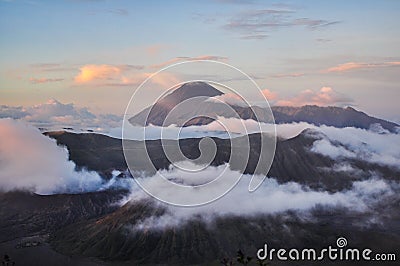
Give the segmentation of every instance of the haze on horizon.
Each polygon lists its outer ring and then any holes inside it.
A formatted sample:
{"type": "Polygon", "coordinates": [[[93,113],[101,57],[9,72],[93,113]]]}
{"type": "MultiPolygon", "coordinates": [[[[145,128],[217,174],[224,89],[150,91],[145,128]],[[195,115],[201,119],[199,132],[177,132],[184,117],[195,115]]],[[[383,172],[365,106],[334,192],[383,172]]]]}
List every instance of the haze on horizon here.
{"type": "MultiPolygon", "coordinates": [[[[45,103],[50,99],[55,99],[63,103],[72,103],[84,112],[86,106],[93,113],[123,114],[129,98],[137,86],[151,74],[170,64],[188,60],[206,59],[224,62],[239,68],[249,74],[267,94],[267,98],[274,104],[291,105],[311,104],[344,106],[351,105],[369,114],[396,122],[400,121],[398,113],[400,55],[398,48],[400,44],[399,15],[400,1],[299,1],[291,2],[237,1],[170,1],[167,6],[161,1],[134,2],[130,1],[33,1],[4,1],[0,2],[0,30],[2,37],[0,44],[0,106],[31,106],[45,103]]],[[[186,78],[178,75],[163,75],[153,82],[154,90],[148,93],[159,94],[166,82],[180,82],[186,78]]],[[[241,79],[232,84],[245,93],[246,88],[241,87],[241,79]]]]}

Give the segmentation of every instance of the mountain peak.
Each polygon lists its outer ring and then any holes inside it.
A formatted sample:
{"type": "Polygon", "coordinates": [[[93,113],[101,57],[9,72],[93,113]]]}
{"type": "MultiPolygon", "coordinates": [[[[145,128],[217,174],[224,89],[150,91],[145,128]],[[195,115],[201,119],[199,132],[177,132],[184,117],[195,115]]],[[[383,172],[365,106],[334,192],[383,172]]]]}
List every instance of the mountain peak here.
{"type": "MultiPolygon", "coordinates": [[[[189,99],[202,96],[205,97],[213,97],[218,96],[223,94],[223,93],[205,82],[196,81],[194,82],[189,82],[182,85],[163,97],[159,100],[152,106],[147,108],[129,119],[130,123],[137,125],[145,125],[152,124],[162,126],[167,115],[172,109],[182,102],[189,99]]],[[[213,120],[202,118],[191,122],[186,125],[195,124],[200,124],[205,122],[209,123],[213,120]]]]}
{"type": "MultiPolygon", "coordinates": [[[[280,124],[284,123],[305,122],[317,125],[324,125],[338,127],[352,127],[368,129],[374,124],[379,124],[385,129],[394,132],[399,125],[388,121],[370,116],[351,107],[344,108],[332,106],[325,107],[314,105],[306,105],[301,107],[285,106],[274,106],[271,108],[274,116],[275,123],[280,124]]],[[[172,109],[180,103],[188,99],[201,96],[208,97],[214,97],[224,94],[212,86],[204,82],[197,81],[193,82],[185,83],[165,96],[151,107],[149,107],[138,114],[129,119],[131,124],[147,125],[151,124],[160,126],[164,125],[164,120],[172,109]]],[[[211,123],[217,116],[232,117],[232,114],[224,112],[219,103],[203,101],[205,103],[194,106],[183,112],[194,117],[199,114],[203,116],[187,123],[182,116],[176,116],[174,121],[171,120],[165,125],[174,124],[182,126],[195,125],[202,125],[211,123]]],[[[252,119],[261,122],[267,123],[271,122],[271,118],[268,116],[256,118],[252,108],[232,105],[240,118],[245,119],[252,119]]]]}
{"type": "Polygon", "coordinates": [[[220,95],[224,94],[223,93],[212,86],[204,82],[198,81],[194,82],[189,82],[182,85],[169,94],[164,97],[161,101],[174,103],[175,104],[179,103],[183,101],[194,97],[203,96],[212,97],[220,95]]]}

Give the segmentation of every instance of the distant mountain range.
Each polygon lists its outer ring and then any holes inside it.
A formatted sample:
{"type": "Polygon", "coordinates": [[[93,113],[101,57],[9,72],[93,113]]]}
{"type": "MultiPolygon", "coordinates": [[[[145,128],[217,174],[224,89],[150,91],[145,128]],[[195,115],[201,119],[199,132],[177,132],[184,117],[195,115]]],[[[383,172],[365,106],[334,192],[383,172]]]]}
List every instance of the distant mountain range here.
{"type": "MultiPolygon", "coordinates": [[[[205,125],[210,123],[215,120],[219,116],[229,118],[233,115],[227,112],[224,104],[216,101],[206,100],[201,102],[195,106],[187,106],[182,109],[181,115],[177,114],[165,121],[167,116],[175,106],[191,98],[201,96],[209,98],[222,95],[223,93],[207,83],[201,82],[185,83],[171,93],[162,98],[152,106],[145,109],[129,119],[130,123],[134,125],[147,125],[151,124],[159,126],[167,126],[174,124],[179,126],[200,125],[205,125]],[[201,113],[203,115],[199,117],[186,122],[187,115],[196,116],[201,113]]],[[[317,125],[324,125],[338,127],[352,127],[368,129],[375,124],[379,124],[385,129],[391,132],[395,132],[398,124],[370,116],[351,107],[344,108],[336,107],[323,107],[312,105],[308,105],[300,107],[276,106],[271,107],[274,118],[276,124],[299,122],[305,122],[317,125]]],[[[237,113],[241,119],[251,119],[266,123],[274,121],[259,106],[245,107],[231,104],[231,106],[237,113]]]]}

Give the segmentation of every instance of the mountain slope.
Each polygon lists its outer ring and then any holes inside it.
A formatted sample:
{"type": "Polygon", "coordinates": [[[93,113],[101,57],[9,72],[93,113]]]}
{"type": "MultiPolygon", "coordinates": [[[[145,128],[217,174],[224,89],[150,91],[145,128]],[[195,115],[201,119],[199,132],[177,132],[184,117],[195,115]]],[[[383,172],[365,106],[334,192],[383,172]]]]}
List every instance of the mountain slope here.
{"type": "MultiPolygon", "coordinates": [[[[346,236],[354,247],[367,247],[376,250],[395,251],[399,246],[400,236],[397,231],[398,227],[395,222],[400,220],[396,210],[395,203],[379,206],[373,206],[372,209],[388,217],[381,226],[371,225],[368,229],[358,225],[360,221],[365,221],[373,218],[373,213],[356,213],[338,208],[334,209],[315,208],[306,219],[299,213],[291,212],[269,215],[260,215],[247,217],[231,216],[225,216],[217,217],[211,224],[195,217],[187,222],[175,227],[162,227],[158,229],[136,227],[145,219],[151,217],[161,217],[163,209],[158,208],[148,201],[128,203],[113,213],[101,218],[81,222],[61,229],[52,236],[51,243],[56,250],[66,254],[100,258],[109,261],[122,261],[128,264],[152,265],[156,264],[171,265],[220,265],[219,260],[225,257],[234,258],[238,248],[254,258],[258,248],[263,247],[264,243],[268,243],[269,247],[289,247],[321,249],[335,243],[338,234],[346,236]]],[[[364,265],[350,261],[348,265],[364,265]]],[[[274,260],[271,265],[281,265],[274,260]]],[[[324,263],[333,263],[326,259],[324,263]]],[[[313,265],[311,261],[306,265],[313,265]]]]}
{"type": "MultiPolygon", "coordinates": [[[[220,116],[228,118],[233,117],[232,113],[227,110],[222,103],[214,101],[205,101],[201,102],[195,106],[188,106],[181,111],[186,115],[181,117],[175,116],[164,124],[166,116],[176,105],[188,99],[198,96],[214,97],[224,93],[203,82],[186,83],[160,100],[151,107],[147,108],[138,114],[129,119],[130,123],[134,125],[147,125],[151,124],[159,126],[167,126],[174,124],[179,126],[200,125],[205,125],[210,123],[220,116]],[[195,117],[199,115],[201,116],[188,122],[183,118],[188,115],[195,117]]],[[[398,124],[370,116],[351,107],[344,108],[336,107],[323,107],[307,105],[300,107],[278,106],[271,107],[275,122],[277,124],[297,122],[306,122],[317,125],[324,125],[338,127],[352,127],[368,129],[375,124],[380,124],[383,128],[392,132],[396,132],[396,127],[400,127],[398,124]]],[[[241,119],[251,119],[262,122],[269,123],[273,121],[267,114],[263,108],[257,106],[251,107],[244,107],[236,105],[230,105],[241,119]]]]}
{"type": "MultiPolygon", "coordinates": [[[[350,187],[352,181],[369,177],[356,175],[350,172],[338,172],[334,171],[335,160],[311,151],[312,144],[320,138],[310,134],[307,130],[292,139],[284,140],[278,140],[274,160],[268,176],[276,177],[279,182],[295,181],[317,189],[325,189],[329,191],[335,191],[350,187]]],[[[121,140],[97,134],[87,133],[50,132],[46,135],[56,139],[59,145],[65,145],[68,149],[70,156],[77,166],[100,172],[105,176],[110,176],[113,169],[125,171],[127,167],[123,153],[121,140]]],[[[168,169],[170,163],[163,150],[160,140],[151,140],[146,142],[147,151],[144,151],[139,141],[132,141],[132,147],[139,147],[134,149],[137,153],[135,164],[132,170],[145,171],[141,162],[144,154],[148,153],[156,169],[168,169]]],[[[400,175],[399,169],[364,161],[358,158],[346,159],[350,165],[365,171],[377,171],[383,178],[392,179],[400,175]]],[[[211,165],[217,166],[229,161],[230,153],[230,140],[226,139],[213,138],[217,146],[217,153],[211,165]]],[[[253,173],[258,160],[260,136],[254,133],[250,138],[251,152],[245,173],[253,173]]],[[[180,144],[183,154],[192,159],[197,158],[200,154],[198,147],[201,138],[181,139],[180,144]]],[[[231,169],[235,169],[235,165],[231,165],[231,169]]],[[[247,158],[245,153],[242,158],[247,158]]]]}
{"type": "Polygon", "coordinates": [[[272,107],[275,119],[277,124],[296,122],[306,122],[317,125],[324,125],[342,128],[343,127],[352,127],[368,129],[374,124],[380,124],[385,129],[395,133],[396,127],[400,127],[395,123],[373,117],[366,114],[351,107],[344,108],[336,107],[327,107],[311,106],[307,106],[298,107],[276,106],[272,107]]]}
{"type": "Polygon", "coordinates": [[[39,195],[27,192],[22,192],[18,191],[5,193],[0,192],[0,242],[11,240],[18,237],[34,234],[43,234],[51,232],[69,224],[82,220],[98,217],[113,211],[118,207],[112,204],[120,200],[128,192],[123,190],[119,191],[108,191],[96,192],[77,194],[39,195]]]}
{"type": "Polygon", "coordinates": [[[166,117],[171,110],[178,104],[188,99],[195,97],[201,96],[212,97],[224,94],[223,93],[206,83],[202,82],[193,82],[184,84],[177,89],[176,89],[171,93],[165,96],[155,103],[153,106],[149,107],[142,111],[140,113],[129,119],[129,122],[133,124],[144,125],[149,125],[150,123],[156,125],[162,125],[166,117]]]}

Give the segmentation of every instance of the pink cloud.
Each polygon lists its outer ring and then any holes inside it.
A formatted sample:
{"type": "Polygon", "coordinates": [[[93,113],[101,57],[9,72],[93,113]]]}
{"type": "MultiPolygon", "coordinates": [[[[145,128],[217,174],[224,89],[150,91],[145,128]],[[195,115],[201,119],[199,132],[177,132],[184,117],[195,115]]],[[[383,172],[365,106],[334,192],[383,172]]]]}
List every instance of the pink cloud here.
{"type": "Polygon", "coordinates": [[[385,67],[394,66],[399,66],[400,62],[398,61],[391,61],[393,62],[373,63],[354,62],[350,62],[338,65],[327,69],[322,71],[323,73],[338,72],[346,72],[352,70],[360,69],[375,68],[385,67]]]}
{"type": "MultiPolygon", "coordinates": [[[[245,102],[246,98],[242,99],[243,98],[239,95],[234,93],[226,93],[218,96],[212,97],[211,97],[210,101],[217,101],[215,102],[221,101],[228,104],[233,105],[243,106],[247,106],[247,103],[245,102]]],[[[268,89],[265,89],[260,92],[267,98],[268,101],[275,100],[279,97],[278,96],[277,93],[273,92],[268,89]]],[[[253,105],[253,101],[248,104],[253,105]]]]}
{"type": "Polygon", "coordinates": [[[276,100],[278,98],[278,94],[275,92],[273,92],[268,89],[264,89],[263,91],[262,89],[262,94],[266,97],[268,101],[272,100],[276,100]]]}
{"type": "Polygon", "coordinates": [[[110,65],[102,64],[104,65],[86,65],[81,67],[80,69],[80,73],[74,79],[76,83],[86,83],[97,80],[104,80],[116,78],[122,71],[123,70],[119,67],[110,65]]]}
{"type": "Polygon", "coordinates": [[[312,105],[325,106],[338,104],[342,103],[342,104],[351,102],[353,100],[335,91],[330,87],[322,87],[319,91],[307,90],[302,91],[296,96],[286,100],[282,99],[277,102],[276,105],[285,106],[295,106],[312,105]]]}
{"type": "Polygon", "coordinates": [[[132,70],[140,70],[144,68],[144,66],[136,65],[111,65],[103,64],[101,65],[85,65],[80,68],[80,72],[76,75],[74,79],[75,83],[79,84],[106,85],[123,85],[129,82],[127,76],[137,76],[141,77],[144,75],[146,76],[141,80],[143,81],[148,75],[137,73],[131,73],[132,70]]]}

